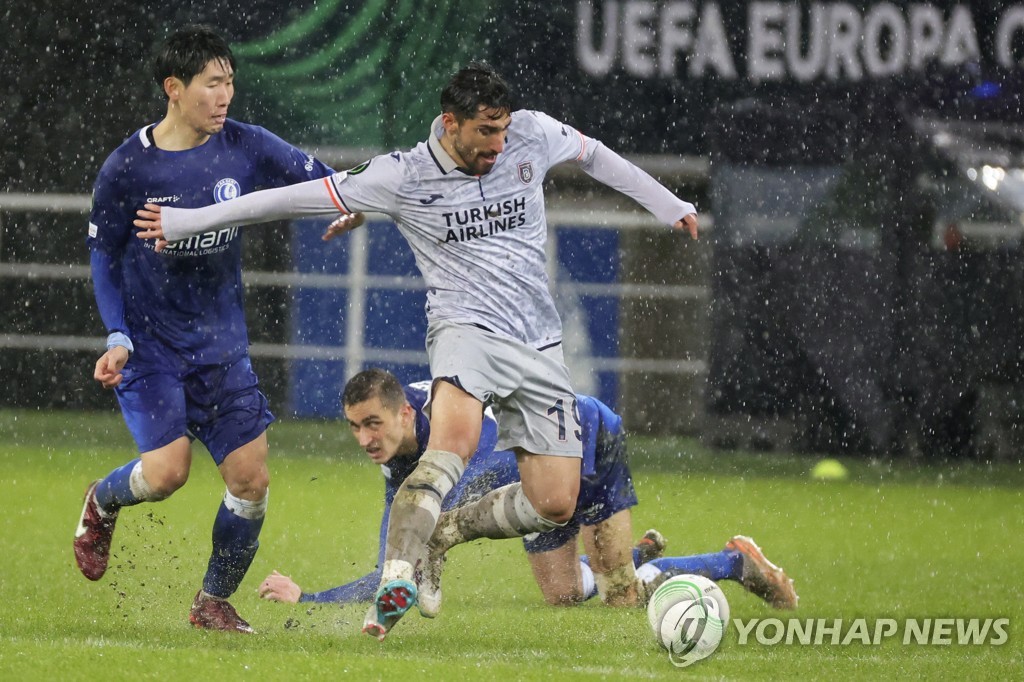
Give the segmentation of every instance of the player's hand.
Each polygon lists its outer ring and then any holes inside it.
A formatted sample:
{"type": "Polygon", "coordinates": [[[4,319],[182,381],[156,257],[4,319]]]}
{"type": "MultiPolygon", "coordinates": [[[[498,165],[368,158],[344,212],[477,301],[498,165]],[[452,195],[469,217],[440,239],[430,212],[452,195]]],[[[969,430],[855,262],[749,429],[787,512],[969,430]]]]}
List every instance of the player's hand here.
{"type": "Polygon", "coordinates": [[[258,587],[258,592],[260,597],[267,600],[290,603],[297,603],[301,595],[301,589],[290,577],[282,575],[278,571],[274,570],[258,587]]]}
{"type": "Polygon", "coordinates": [[[362,213],[350,213],[341,216],[329,225],[322,237],[322,241],[328,241],[336,237],[359,227],[365,222],[365,215],[362,213]]]}
{"type": "Polygon", "coordinates": [[[674,224],[672,228],[679,230],[686,230],[690,235],[692,239],[697,239],[698,235],[698,225],[697,214],[692,213],[685,216],[674,224]]]}
{"type": "Polygon", "coordinates": [[[156,239],[155,251],[160,252],[165,248],[168,243],[164,238],[161,220],[161,207],[155,204],[147,203],[143,209],[137,210],[138,218],[133,221],[134,225],[140,230],[136,233],[137,237],[143,239],[156,239]]]}
{"type": "Polygon", "coordinates": [[[121,372],[129,357],[129,350],[122,346],[114,346],[101,356],[96,363],[94,373],[94,379],[101,383],[104,388],[109,389],[113,388],[120,384],[124,377],[121,372]]]}

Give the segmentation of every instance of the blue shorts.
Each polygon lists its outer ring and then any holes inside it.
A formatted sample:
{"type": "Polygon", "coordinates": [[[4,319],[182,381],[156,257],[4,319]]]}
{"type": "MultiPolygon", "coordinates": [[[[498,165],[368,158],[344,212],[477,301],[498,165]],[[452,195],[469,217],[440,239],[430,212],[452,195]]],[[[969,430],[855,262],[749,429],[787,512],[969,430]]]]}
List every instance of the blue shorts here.
{"type": "Polygon", "coordinates": [[[124,380],[115,390],[126,424],[142,454],[165,446],[183,436],[200,440],[209,451],[218,467],[230,453],[260,436],[274,420],[247,355],[225,364],[209,365],[191,365],[165,355],[156,362],[129,362],[123,370],[124,380]]]}
{"type": "Polygon", "coordinates": [[[635,506],[638,502],[629,467],[624,434],[608,435],[608,440],[600,445],[595,464],[596,471],[594,475],[584,475],[581,479],[580,490],[575,513],[570,521],[564,526],[545,533],[534,534],[524,537],[523,542],[527,553],[540,553],[560,548],[569,541],[575,541],[581,525],[592,526],[604,521],[619,512],[635,506]]]}

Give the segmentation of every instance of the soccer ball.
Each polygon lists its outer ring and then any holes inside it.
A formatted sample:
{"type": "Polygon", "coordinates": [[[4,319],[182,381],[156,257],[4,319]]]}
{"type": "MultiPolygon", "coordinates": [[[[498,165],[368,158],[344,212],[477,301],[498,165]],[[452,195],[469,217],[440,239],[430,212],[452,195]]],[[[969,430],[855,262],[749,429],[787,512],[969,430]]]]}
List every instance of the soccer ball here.
{"type": "Polygon", "coordinates": [[[669,651],[672,662],[677,665],[684,666],[705,658],[713,653],[721,642],[729,616],[729,608],[726,598],[716,583],[703,577],[694,575],[680,575],[669,579],[656,589],[648,604],[648,620],[655,638],[662,647],[669,651]]]}
{"type": "Polygon", "coordinates": [[[672,605],[684,599],[697,599],[702,596],[711,597],[717,604],[719,617],[723,622],[723,629],[727,624],[730,617],[730,608],[724,594],[718,584],[704,576],[684,574],[671,577],[656,588],[647,605],[647,615],[652,629],[657,630],[665,612],[672,605]]]}

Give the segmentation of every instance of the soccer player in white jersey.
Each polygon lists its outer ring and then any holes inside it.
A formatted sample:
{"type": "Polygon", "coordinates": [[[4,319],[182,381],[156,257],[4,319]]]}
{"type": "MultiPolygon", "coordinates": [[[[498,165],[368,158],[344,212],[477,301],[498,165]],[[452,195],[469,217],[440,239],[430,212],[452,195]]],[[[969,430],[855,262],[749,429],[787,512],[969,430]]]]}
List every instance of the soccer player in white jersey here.
{"type": "MultiPolygon", "coordinates": [[[[499,424],[498,447],[515,451],[522,481],[492,492],[453,515],[452,524],[438,530],[447,546],[477,537],[515,537],[560,527],[571,519],[579,490],[581,445],[570,412],[574,394],[561,349],[561,324],[548,288],[544,248],[547,232],[542,184],[550,167],[572,161],[595,179],[634,198],[666,225],[698,235],[695,206],[679,199],[650,176],[592,138],[538,111],[514,110],[508,85],[489,65],[474,63],[456,73],[441,93],[441,114],[433,122],[427,139],[409,151],[386,154],[324,180],[255,193],[215,207],[189,211],[148,204],[138,212],[139,237],[173,242],[220,225],[240,225],[287,218],[375,211],[391,216],[410,245],[427,286],[427,349],[433,384],[428,409],[432,428],[428,448],[396,496],[392,509],[381,584],[362,629],[381,639],[414,604],[433,611],[442,557],[428,552],[443,499],[459,479],[478,443],[484,406],[491,406],[499,424]]],[[[325,240],[354,228],[355,220],[329,227],[325,240]]]]}

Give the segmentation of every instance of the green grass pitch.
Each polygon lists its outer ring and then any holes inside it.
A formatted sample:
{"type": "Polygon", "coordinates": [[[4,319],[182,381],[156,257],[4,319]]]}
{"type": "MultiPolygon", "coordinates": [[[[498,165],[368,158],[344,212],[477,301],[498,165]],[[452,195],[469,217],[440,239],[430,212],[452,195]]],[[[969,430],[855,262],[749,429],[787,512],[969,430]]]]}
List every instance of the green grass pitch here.
{"type": "MultiPolygon", "coordinates": [[[[133,456],[132,446],[118,415],[0,411],[0,679],[120,680],[171,679],[254,680],[325,679],[687,679],[1011,679],[1024,671],[1021,632],[1024,622],[1024,493],[1021,461],[992,465],[844,460],[852,473],[846,482],[815,482],[807,476],[815,458],[775,454],[709,452],[692,440],[633,438],[630,443],[640,504],[635,510],[635,534],[653,526],[666,533],[671,554],[716,552],[733,533],[749,534],[794,578],[802,602],[792,617],[803,619],[896,619],[900,635],[875,644],[742,644],[733,625],[714,656],[688,669],[675,668],[655,643],[641,609],[612,610],[593,601],[574,609],[544,606],[518,541],[479,542],[452,550],[445,575],[445,609],[434,622],[409,614],[383,644],[358,633],[366,607],[287,605],[259,601],[255,586],[274,568],[293,576],[304,588],[323,589],[365,574],[374,564],[383,485],[378,469],[365,460],[339,422],[280,422],[271,428],[271,503],[259,554],[233,602],[259,633],[252,637],[195,631],[187,623],[187,610],[206,566],[211,522],[224,487],[204,450],[197,446],[190,483],[168,501],[124,510],[115,535],[111,570],[96,584],[83,579],[75,567],[70,544],[86,484],[133,456]],[[1008,618],[1008,642],[993,644],[903,644],[906,618],[1008,618]]],[[[734,619],[785,617],[732,583],[724,583],[734,619]]]]}

